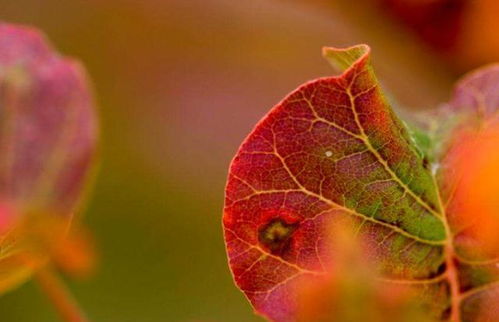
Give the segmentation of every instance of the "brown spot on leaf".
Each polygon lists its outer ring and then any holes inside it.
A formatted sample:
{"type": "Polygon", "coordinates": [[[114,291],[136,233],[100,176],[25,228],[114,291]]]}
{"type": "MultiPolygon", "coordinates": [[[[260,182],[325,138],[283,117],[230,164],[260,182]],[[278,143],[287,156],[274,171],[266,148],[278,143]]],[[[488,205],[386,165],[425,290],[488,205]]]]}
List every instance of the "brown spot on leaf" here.
{"type": "Polygon", "coordinates": [[[425,169],[429,169],[430,167],[429,161],[427,156],[424,156],[422,160],[422,164],[425,169]]]}
{"type": "Polygon", "coordinates": [[[274,254],[280,255],[289,245],[290,239],[293,233],[298,227],[298,223],[290,224],[279,218],[277,218],[272,220],[261,228],[259,231],[259,242],[262,244],[274,254]]]}

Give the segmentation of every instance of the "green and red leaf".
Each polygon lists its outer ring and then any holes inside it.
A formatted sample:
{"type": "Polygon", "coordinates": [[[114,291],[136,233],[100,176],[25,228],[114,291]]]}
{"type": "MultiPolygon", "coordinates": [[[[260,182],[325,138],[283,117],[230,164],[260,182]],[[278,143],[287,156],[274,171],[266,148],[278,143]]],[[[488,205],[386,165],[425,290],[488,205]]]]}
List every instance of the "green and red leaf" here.
{"type": "Polygon", "coordinates": [[[309,82],[295,90],[266,115],[242,144],[231,165],[227,184],[223,222],[229,262],[236,284],[246,295],[257,312],[275,321],[296,321],[300,287],[310,281],[327,279],[336,260],[331,254],[331,224],[347,221],[358,237],[367,243],[369,261],[375,262],[380,279],[391,284],[410,285],[419,292],[420,301],[427,309],[429,318],[437,319],[466,320],[475,313],[468,308],[475,299],[474,288],[484,289],[485,294],[482,303],[490,302],[498,296],[486,286],[493,281],[495,262],[476,269],[487,272],[478,277],[472,263],[461,261],[454,248],[454,225],[449,223],[434,173],[434,167],[418,148],[405,126],[395,115],[384,97],[369,61],[369,47],[362,45],[345,49],[325,48],[324,54],[331,64],[342,72],[339,76],[322,78],[309,82]],[[464,281],[471,287],[465,288],[464,281]],[[476,279],[483,283],[480,287],[476,279]]]}

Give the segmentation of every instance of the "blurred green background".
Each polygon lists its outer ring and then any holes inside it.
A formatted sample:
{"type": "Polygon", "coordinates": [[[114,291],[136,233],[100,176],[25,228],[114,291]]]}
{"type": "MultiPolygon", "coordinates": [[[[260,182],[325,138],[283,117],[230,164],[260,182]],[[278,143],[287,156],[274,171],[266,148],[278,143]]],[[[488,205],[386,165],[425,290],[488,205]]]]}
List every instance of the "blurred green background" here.
{"type": "MultiPolygon", "coordinates": [[[[373,48],[375,65],[383,82],[405,105],[421,108],[444,99],[454,75],[445,68],[431,68],[440,63],[409,35],[380,20],[374,27],[357,7],[359,15],[343,14],[340,9],[328,6],[325,1],[141,0],[14,0],[0,0],[0,17],[3,21],[31,25],[43,30],[59,52],[82,60],[92,77],[101,118],[102,137],[100,170],[94,191],[85,210],[84,221],[95,237],[99,252],[99,267],[96,274],[87,280],[68,282],[76,297],[93,321],[257,321],[250,306],[234,285],[226,261],[221,225],[224,184],[228,165],[239,144],[257,121],[281,98],[304,81],[333,73],[319,54],[323,45],[344,46],[367,41],[373,48]]],[[[34,283],[30,282],[0,299],[0,321],[57,321],[52,308],[34,283]]]]}

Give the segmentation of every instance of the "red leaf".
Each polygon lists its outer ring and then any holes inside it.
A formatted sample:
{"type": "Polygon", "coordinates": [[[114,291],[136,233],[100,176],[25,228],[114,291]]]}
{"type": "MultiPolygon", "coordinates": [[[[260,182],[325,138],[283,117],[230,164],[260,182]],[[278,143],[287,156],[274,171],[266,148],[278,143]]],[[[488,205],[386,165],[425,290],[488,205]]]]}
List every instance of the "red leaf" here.
{"type": "Polygon", "coordinates": [[[381,284],[409,285],[430,320],[473,321],[494,320],[498,310],[499,257],[497,183],[499,172],[499,125],[498,66],[491,66],[471,74],[458,83],[453,100],[426,122],[428,133],[418,132],[418,144],[425,142],[424,156],[401,122],[396,117],[383,97],[369,62],[369,49],[366,45],[343,49],[325,49],[325,57],[342,70],[341,76],[323,78],[307,83],[293,92],[269,112],[243,143],[231,165],[227,186],[223,222],[229,262],[236,283],[250,300],[257,312],[275,321],[293,321],[311,312],[329,312],[331,319],[339,319],[337,307],[348,308],[338,285],[347,285],[356,269],[338,274],[337,267],[357,266],[334,254],[334,249],[345,245],[331,237],[331,225],[343,222],[367,245],[366,262],[375,274],[367,283],[375,287],[367,290],[381,300],[354,305],[354,309],[371,309],[375,312],[388,303],[378,291],[381,284]],[[316,297],[325,296],[335,302],[324,311],[319,300],[311,299],[320,309],[303,308],[303,285],[328,285],[325,290],[314,287],[316,297]]]}
{"type": "MultiPolygon", "coordinates": [[[[323,278],[331,266],[329,228],[331,223],[348,219],[352,221],[357,234],[370,243],[370,254],[385,277],[428,285],[428,294],[440,294],[445,285],[438,276],[444,261],[444,249],[446,230],[437,195],[437,190],[431,175],[403,125],[394,115],[384,98],[369,63],[369,47],[357,46],[346,49],[325,49],[325,55],[332,64],[342,70],[341,76],[323,78],[307,83],[293,92],[274,108],[256,127],[241,146],[231,165],[226,191],[225,211],[223,220],[229,261],[236,283],[244,292],[258,312],[273,320],[288,321],[296,317],[297,291],[304,282],[323,278]]],[[[443,316],[448,298],[429,296],[434,316],[443,316]]]]}

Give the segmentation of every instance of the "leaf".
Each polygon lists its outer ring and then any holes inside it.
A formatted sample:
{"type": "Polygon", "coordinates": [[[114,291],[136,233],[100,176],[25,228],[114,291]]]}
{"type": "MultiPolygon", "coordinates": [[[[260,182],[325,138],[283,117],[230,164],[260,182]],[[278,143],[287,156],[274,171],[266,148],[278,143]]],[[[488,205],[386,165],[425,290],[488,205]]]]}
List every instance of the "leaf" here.
{"type": "Polygon", "coordinates": [[[72,277],[81,278],[85,278],[92,275],[96,269],[98,256],[97,255],[94,241],[91,234],[80,225],[76,226],[73,224],[69,233],[65,237],[63,241],[58,243],[54,243],[53,248],[51,248],[51,260],[56,263],[59,268],[72,277]]]}
{"type": "Polygon", "coordinates": [[[407,27],[429,45],[438,51],[444,59],[441,63],[453,65],[460,70],[465,71],[482,64],[493,62],[499,60],[499,44],[496,33],[498,26],[497,13],[499,9],[499,3],[495,0],[477,0],[471,1],[455,0],[370,0],[384,11],[407,27]]]}
{"type": "Polygon", "coordinates": [[[499,94],[497,88],[499,81],[499,64],[494,64],[476,70],[463,77],[456,85],[451,100],[433,111],[416,114],[412,118],[411,123],[413,134],[419,147],[423,149],[426,156],[432,161],[437,163],[445,158],[444,154],[447,152],[451,140],[456,140],[456,136],[465,131],[463,128],[474,131],[490,120],[496,118],[497,106],[499,106],[499,94]]]}
{"type": "Polygon", "coordinates": [[[456,112],[466,113],[481,120],[493,118],[497,115],[497,111],[499,107],[499,92],[497,91],[499,80],[499,64],[493,64],[476,70],[464,76],[456,85],[453,96],[449,103],[450,109],[456,112]]]}
{"type": "Polygon", "coordinates": [[[447,219],[453,235],[453,244],[460,274],[460,286],[466,296],[462,301],[463,317],[470,321],[491,321],[496,319],[499,312],[499,240],[499,199],[497,198],[499,169],[499,120],[498,116],[499,104],[499,64],[482,68],[467,75],[457,83],[453,96],[448,105],[443,108],[447,119],[457,119],[443,143],[441,162],[437,176],[446,208],[447,219]]]}
{"type": "MultiPolygon", "coordinates": [[[[421,137],[417,144],[403,124],[394,114],[384,97],[369,62],[369,47],[362,45],[344,49],[326,48],[324,54],[331,64],[341,70],[340,76],[322,78],[309,82],[295,90],[265,116],[241,145],[231,165],[227,184],[223,222],[228,258],[235,282],[248,298],[257,312],[274,321],[295,321],[301,285],[315,281],[325,281],[335,263],[330,254],[330,224],[348,219],[357,237],[368,242],[370,260],[374,261],[379,279],[389,284],[407,285],[416,290],[421,303],[427,308],[428,319],[464,321],[494,309],[497,296],[494,285],[498,269],[496,262],[481,262],[463,261],[454,248],[453,230],[447,219],[435,176],[431,170],[435,168],[419,149],[421,137]]],[[[428,140],[425,149],[430,151],[433,147],[428,140]]],[[[457,127],[453,127],[446,132],[453,133],[457,127]]]]}
{"type": "Polygon", "coordinates": [[[303,85],[278,104],[257,126],[243,144],[232,163],[226,190],[224,224],[228,255],[236,283],[246,294],[258,312],[272,319],[286,321],[293,316],[296,304],[292,294],[300,282],[328,271],[327,225],[346,216],[354,220],[358,234],[371,240],[373,252],[384,275],[393,279],[416,280],[422,283],[437,276],[444,261],[443,247],[446,236],[445,227],[432,177],[402,124],[395,116],[384,99],[369,62],[369,47],[357,46],[346,49],[325,49],[325,55],[332,64],[343,70],[339,77],[322,78],[303,85]],[[261,236],[270,235],[272,244],[261,236]]]}
{"type": "Polygon", "coordinates": [[[348,222],[335,222],[330,230],[331,238],[329,242],[332,248],[331,259],[333,264],[324,281],[316,281],[302,285],[298,292],[298,298],[297,321],[331,321],[334,316],[334,322],[351,321],[390,322],[430,322],[425,307],[421,305],[416,292],[411,289],[411,285],[395,283],[387,283],[377,276],[375,263],[369,261],[369,241],[357,239],[348,222]]]}
{"type": "MultiPolygon", "coordinates": [[[[50,46],[42,35],[34,29],[6,24],[0,24],[0,145],[2,152],[0,159],[0,204],[3,209],[8,209],[7,232],[3,232],[0,244],[0,293],[10,289],[29,276],[31,271],[42,261],[29,257],[34,252],[41,257],[47,250],[31,249],[35,236],[27,234],[40,218],[46,227],[51,227],[51,216],[57,222],[65,222],[66,228],[82,197],[90,171],[96,145],[97,131],[92,99],[85,71],[79,63],[59,56],[50,46]]],[[[37,244],[35,248],[44,248],[37,244]]]]}
{"type": "Polygon", "coordinates": [[[374,0],[384,9],[388,11],[394,18],[403,23],[422,38],[426,42],[437,49],[446,52],[451,51],[455,46],[461,35],[464,12],[468,9],[464,1],[446,0],[433,0],[425,1],[403,0],[374,0]]]}

